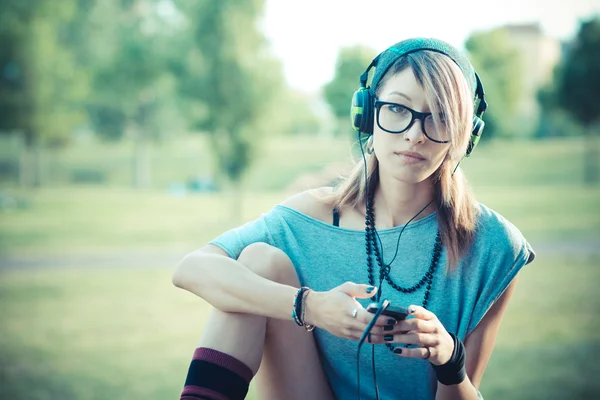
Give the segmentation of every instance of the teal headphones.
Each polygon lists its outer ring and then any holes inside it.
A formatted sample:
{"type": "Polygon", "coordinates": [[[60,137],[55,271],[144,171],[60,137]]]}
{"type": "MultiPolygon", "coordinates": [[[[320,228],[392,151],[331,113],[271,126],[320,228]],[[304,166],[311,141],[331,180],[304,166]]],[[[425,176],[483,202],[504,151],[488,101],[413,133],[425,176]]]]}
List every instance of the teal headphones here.
{"type": "Polygon", "coordinates": [[[458,65],[466,78],[473,93],[473,97],[476,102],[477,106],[473,120],[471,137],[466,153],[467,157],[471,155],[481,136],[485,124],[482,117],[487,108],[483,86],[477,74],[467,58],[455,48],[447,43],[437,39],[423,38],[414,38],[405,40],[394,45],[378,55],[371,63],[360,77],[360,88],[353,94],[351,109],[351,122],[353,127],[357,132],[368,135],[373,134],[374,118],[374,108],[375,100],[374,89],[393,63],[401,57],[410,53],[425,50],[434,51],[446,55],[458,65]],[[370,88],[367,86],[368,72],[375,66],[375,71],[370,88]]]}

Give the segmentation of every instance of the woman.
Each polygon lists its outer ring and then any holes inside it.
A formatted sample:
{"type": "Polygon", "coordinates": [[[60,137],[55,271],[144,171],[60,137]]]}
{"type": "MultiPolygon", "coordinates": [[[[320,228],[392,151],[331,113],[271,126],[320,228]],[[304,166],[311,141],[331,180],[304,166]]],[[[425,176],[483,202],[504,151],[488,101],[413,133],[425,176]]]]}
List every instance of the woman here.
{"type": "Polygon", "coordinates": [[[362,88],[355,96],[353,107],[355,128],[370,135],[365,159],[359,161],[350,177],[338,189],[324,188],[308,191],[288,199],[257,220],[226,233],[182,260],[172,277],[175,285],[199,296],[215,306],[191,363],[182,398],[244,398],[251,378],[259,371],[256,384],[260,399],[348,399],[357,397],[357,361],[359,365],[361,398],[371,398],[375,392],[374,371],[381,399],[476,399],[483,373],[492,351],[502,316],[515,287],[519,270],[536,256],[519,231],[494,211],[476,202],[457,164],[475,145],[483,122],[479,118],[484,111],[483,88],[466,58],[446,43],[431,39],[411,39],[398,43],[378,56],[360,79],[362,88]],[[357,355],[357,341],[373,317],[364,307],[373,299],[386,299],[411,311],[406,321],[380,316],[368,337],[375,350],[357,355]],[[365,88],[367,73],[372,66],[376,67],[371,88],[365,88]]]}

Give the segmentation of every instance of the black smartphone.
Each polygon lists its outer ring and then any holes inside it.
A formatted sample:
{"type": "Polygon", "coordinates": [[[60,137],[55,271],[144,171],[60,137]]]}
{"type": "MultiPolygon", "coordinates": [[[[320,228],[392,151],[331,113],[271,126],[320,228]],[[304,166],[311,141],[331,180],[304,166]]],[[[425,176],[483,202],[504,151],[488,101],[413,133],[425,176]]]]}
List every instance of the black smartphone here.
{"type": "MultiPolygon", "coordinates": [[[[394,318],[398,321],[405,320],[408,315],[408,311],[405,307],[401,307],[389,305],[381,314],[387,316],[394,318]]],[[[380,303],[375,302],[368,305],[366,309],[369,312],[375,314],[381,306],[380,303]]]]}

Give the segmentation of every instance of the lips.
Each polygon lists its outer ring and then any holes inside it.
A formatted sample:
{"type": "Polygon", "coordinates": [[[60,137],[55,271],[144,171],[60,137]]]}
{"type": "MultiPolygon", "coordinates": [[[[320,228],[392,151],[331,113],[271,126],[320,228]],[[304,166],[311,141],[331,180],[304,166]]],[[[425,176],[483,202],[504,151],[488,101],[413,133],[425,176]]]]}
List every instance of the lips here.
{"type": "Polygon", "coordinates": [[[419,153],[415,152],[405,151],[401,151],[403,152],[397,152],[394,154],[398,155],[403,156],[409,159],[412,159],[416,161],[421,161],[425,160],[425,157],[419,153]]]}

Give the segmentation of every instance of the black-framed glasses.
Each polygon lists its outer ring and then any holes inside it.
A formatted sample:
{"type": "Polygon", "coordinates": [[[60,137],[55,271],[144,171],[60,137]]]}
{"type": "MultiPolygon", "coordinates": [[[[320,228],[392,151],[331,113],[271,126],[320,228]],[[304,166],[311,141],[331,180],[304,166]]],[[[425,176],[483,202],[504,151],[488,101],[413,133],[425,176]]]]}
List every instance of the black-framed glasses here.
{"type": "Polygon", "coordinates": [[[440,118],[436,123],[432,113],[422,113],[400,104],[391,102],[376,100],[375,103],[377,125],[384,131],[395,134],[407,131],[417,119],[421,121],[421,125],[422,131],[429,140],[438,143],[448,143],[450,140],[449,133],[444,119],[440,118]]]}

